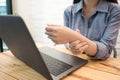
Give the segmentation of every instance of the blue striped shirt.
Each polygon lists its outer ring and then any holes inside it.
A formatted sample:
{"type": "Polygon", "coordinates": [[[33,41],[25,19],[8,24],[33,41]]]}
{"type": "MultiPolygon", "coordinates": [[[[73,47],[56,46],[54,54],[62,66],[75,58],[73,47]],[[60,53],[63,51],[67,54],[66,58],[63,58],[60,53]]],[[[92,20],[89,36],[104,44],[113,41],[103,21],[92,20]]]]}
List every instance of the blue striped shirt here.
{"type": "Polygon", "coordinates": [[[87,20],[83,14],[83,0],[81,0],[79,3],[75,4],[74,4],[70,6],[66,9],[65,8],[64,15],[64,25],[74,30],[79,29],[81,34],[93,41],[97,44],[97,50],[98,48],[96,55],[93,57],[91,58],[96,59],[107,59],[110,55],[112,51],[112,50],[115,46],[117,38],[119,32],[120,24],[120,7],[119,5],[114,3],[108,2],[105,0],[99,0],[99,2],[96,8],[96,9],[95,13],[91,16],[89,20],[87,20]]]}

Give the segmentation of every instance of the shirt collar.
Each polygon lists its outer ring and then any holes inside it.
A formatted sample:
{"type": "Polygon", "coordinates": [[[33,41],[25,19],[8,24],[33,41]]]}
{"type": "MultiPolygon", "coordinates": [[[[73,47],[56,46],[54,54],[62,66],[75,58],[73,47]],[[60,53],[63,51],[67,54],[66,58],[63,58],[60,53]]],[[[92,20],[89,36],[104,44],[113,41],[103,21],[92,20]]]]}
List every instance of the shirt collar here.
{"type": "MultiPolygon", "coordinates": [[[[97,6],[96,11],[104,12],[108,12],[108,4],[106,0],[100,0],[97,6]]],[[[80,1],[80,2],[73,5],[73,12],[76,13],[83,8],[83,0],[80,1]]]]}
{"type": "Polygon", "coordinates": [[[104,12],[108,12],[108,2],[105,0],[100,0],[98,4],[96,9],[98,10],[96,11],[104,12]]]}
{"type": "Polygon", "coordinates": [[[73,12],[76,13],[83,8],[83,0],[80,1],[80,2],[73,5],[73,12]]]}

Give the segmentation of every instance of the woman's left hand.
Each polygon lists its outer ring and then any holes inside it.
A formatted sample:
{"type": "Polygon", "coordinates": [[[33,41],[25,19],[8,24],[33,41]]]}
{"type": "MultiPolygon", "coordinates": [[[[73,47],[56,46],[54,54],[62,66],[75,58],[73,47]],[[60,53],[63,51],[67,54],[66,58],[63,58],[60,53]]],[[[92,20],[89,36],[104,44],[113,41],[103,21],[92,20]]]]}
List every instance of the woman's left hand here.
{"type": "Polygon", "coordinates": [[[75,41],[70,43],[69,42],[69,47],[68,48],[73,52],[71,53],[76,54],[83,53],[88,47],[88,46],[87,42],[81,42],[78,40],[75,41]]]}
{"type": "Polygon", "coordinates": [[[45,34],[49,36],[47,37],[50,38],[54,43],[58,44],[62,44],[74,41],[76,40],[75,35],[78,34],[80,34],[75,31],[67,27],[59,25],[52,25],[48,24],[46,28],[46,30],[45,34]]]}

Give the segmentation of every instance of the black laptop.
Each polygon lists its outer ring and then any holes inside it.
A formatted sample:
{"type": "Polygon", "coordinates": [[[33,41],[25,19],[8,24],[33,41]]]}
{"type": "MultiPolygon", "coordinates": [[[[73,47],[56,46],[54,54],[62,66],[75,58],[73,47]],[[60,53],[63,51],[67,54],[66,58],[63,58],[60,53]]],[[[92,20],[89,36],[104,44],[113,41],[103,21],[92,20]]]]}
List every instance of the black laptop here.
{"type": "Polygon", "coordinates": [[[21,17],[19,16],[8,15],[6,16],[0,16],[0,36],[4,41],[7,45],[8,47],[14,55],[15,56],[32,68],[45,77],[46,79],[51,80],[59,80],[65,76],[69,74],[75,70],[81,67],[87,63],[88,61],[77,57],[75,56],[70,55],[59,51],[55,49],[48,47],[42,47],[38,49],[35,44],[32,38],[30,33],[21,17]]]}

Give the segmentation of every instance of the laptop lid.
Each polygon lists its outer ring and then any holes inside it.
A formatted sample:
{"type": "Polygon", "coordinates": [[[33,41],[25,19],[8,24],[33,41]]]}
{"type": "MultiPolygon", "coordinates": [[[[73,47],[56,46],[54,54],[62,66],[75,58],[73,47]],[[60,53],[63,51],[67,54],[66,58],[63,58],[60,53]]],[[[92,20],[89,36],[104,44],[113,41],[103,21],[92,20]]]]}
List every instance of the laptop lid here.
{"type": "Polygon", "coordinates": [[[0,16],[0,37],[4,40],[8,47],[15,56],[21,60],[34,69],[45,77],[50,80],[53,80],[41,56],[40,53],[36,47],[36,46],[25,24],[22,19],[18,16],[14,16],[10,15],[8,16],[0,16]]]}

